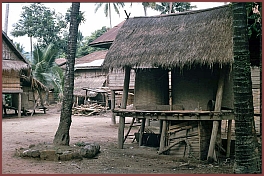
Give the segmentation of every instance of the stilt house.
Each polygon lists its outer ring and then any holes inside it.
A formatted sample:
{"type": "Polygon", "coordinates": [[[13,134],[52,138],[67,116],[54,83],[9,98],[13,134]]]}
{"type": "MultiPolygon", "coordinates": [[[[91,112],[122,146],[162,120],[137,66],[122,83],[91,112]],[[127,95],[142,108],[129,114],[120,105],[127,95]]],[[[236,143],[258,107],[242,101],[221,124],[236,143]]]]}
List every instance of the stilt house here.
{"type": "Polygon", "coordinates": [[[124,127],[125,117],[142,118],[141,130],[139,136],[139,145],[142,145],[142,138],[144,131],[146,119],[156,119],[161,121],[161,134],[159,154],[169,152],[180,157],[194,157],[200,159],[206,159],[209,154],[210,142],[212,143],[214,153],[223,149],[221,145],[221,136],[219,140],[219,129],[213,129],[213,122],[220,122],[223,120],[230,120],[234,119],[233,110],[233,87],[232,74],[233,52],[232,11],[231,6],[227,5],[210,9],[191,11],[181,13],[148,17],[136,17],[127,19],[119,30],[117,35],[107,54],[104,62],[104,66],[110,69],[123,69],[126,71],[123,85],[124,93],[121,108],[112,110],[119,115],[118,147],[123,149],[124,137],[124,127]],[[125,109],[127,101],[127,96],[129,81],[130,70],[135,70],[134,110],[125,109]],[[214,138],[215,143],[211,141],[212,130],[216,130],[218,134],[214,138]]]}
{"type": "Polygon", "coordinates": [[[31,69],[30,65],[16,48],[13,43],[6,34],[2,31],[2,82],[3,108],[4,114],[7,114],[5,110],[10,109],[15,110],[19,117],[21,117],[21,112],[25,113],[29,110],[34,111],[36,107],[38,92],[35,90],[39,89],[41,93],[42,92],[46,91],[46,87],[38,81],[31,76],[31,69]],[[10,95],[11,99],[9,104],[6,103],[4,97],[6,95],[10,95]]]}
{"type": "MultiPolygon", "coordinates": [[[[107,80],[106,85],[111,91],[111,96],[107,96],[111,98],[111,102],[109,98],[110,103],[109,103],[112,109],[115,107],[120,107],[123,91],[123,89],[124,71],[123,69],[115,68],[112,69],[108,70],[107,80]]],[[[90,43],[89,42],[89,46],[94,47],[109,49],[112,44],[113,43],[120,28],[121,28],[125,21],[122,21],[122,22],[110,29],[102,35],[90,43]]],[[[132,70],[130,76],[129,90],[128,99],[127,105],[133,105],[134,99],[134,85],[135,75],[134,70],[132,70]]],[[[115,116],[113,113],[113,123],[115,123],[115,116]]]]}
{"type": "Polygon", "coordinates": [[[92,53],[82,57],[75,60],[75,66],[74,95],[76,99],[76,104],[78,104],[91,103],[96,102],[105,106],[107,101],[106,99],[107,97],[107,91],[103,90],[102,91],[102,87],[105,87],[106,82],[107,72],[106,70],[102,69],[102,64],[105,58],[105,56],[107,52],[107,50],[104,50],[100,51],[96,51],[92,53]]]}

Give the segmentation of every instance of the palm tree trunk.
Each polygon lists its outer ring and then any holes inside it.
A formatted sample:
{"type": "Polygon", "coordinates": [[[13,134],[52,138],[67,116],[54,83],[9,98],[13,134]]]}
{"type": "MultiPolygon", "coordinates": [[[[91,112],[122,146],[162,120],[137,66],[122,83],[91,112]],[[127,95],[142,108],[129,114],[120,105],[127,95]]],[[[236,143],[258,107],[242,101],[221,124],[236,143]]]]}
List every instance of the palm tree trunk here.
{"type": "Polygon", "coordinates": [[[235,144],[235,158],[234,171],[236,174],[249,173],[257,173],[258,169],[257,167],[258,163],[257,164],[258,159],[255,151],[256,149],[256,144],[254,140],[253,127],[252,121],[254,117],[252,87],[249,52],[247,26],[247,15],[245,5],[245,3],[233,3],[233,30],[234,34],[233,39],[234,47],[233,45],[234,58],[233,73],[234,71],[233,78],[234,103],[235,123],[235,133],[236,137],[235,144]]]}
{"type": "Polygon", "coordinates": [[[112,28],[111,15],[111,10],[110,3],[108,3],[109,9],[109,14],[110,24],[110,28],[112,28]]]}
{"type": "Polygon", "coordinates": [[[30,60],[31,58],[31,61],[33,61],[33,57],[32,44],[33,46],[32,41],[32,36],[30,36],[30,41],[31,53],[30,52],[31,56],[30,60]]]}
{"type": "Polygon", "coordinates": [[[79,23],[77,18],[79,14],[80,3],[72,3],[71,19],[70,24],[69,35],[68,44],[67,57],[66,68],[65,79],[63,97],[61,113],[59,126],[55,135],[53,142],[54,145],[69,145],[70,138],[69,133],[70,128],[72,119],[71,120],[72,110],[73,99],[74,77],[74,68],[76,51],[78,28],[79,23]]]}
{"type": "Polygon", "coordinates": [[[173,13],[172,12],[172,2],[170,2],[169,5],[169,14],[173,13]]]}
{"type": "Polygon", "coordinates": [[[144,11],[144,15],[147,16],[147,7],[145,6],[143,6],[144,11]]]}

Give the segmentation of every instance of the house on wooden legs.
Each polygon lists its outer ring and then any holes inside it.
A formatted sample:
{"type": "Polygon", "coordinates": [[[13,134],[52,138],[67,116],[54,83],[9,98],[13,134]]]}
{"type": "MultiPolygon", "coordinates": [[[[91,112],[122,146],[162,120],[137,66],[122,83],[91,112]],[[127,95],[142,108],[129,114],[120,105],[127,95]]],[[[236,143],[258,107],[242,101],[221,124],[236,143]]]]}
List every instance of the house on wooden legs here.
{"type": "MultiPolygon", "coordinates": [[[[124,135],[125,117],[132,117],[142,119],[141,127],[139,135],[139,145],[142,145],[142,138],[144,131],[146,119],[155,119],[160,120],[161,133],[159,153],[169,152],[180,157],[194,157],[203,160],[209,157],[215,158],[215,153],[218,154],[226,150],[221,144],[221,120],[234,120],[233,107],[233,86],[232,75],[233,53],[232,11],[231,6],[227,5],[209,9],[192,11],[181,13],[148,17],[136,17],[127,19],[120,29],[114,41],[107,54],[104,62],[104,66],[110,69],[124,69],[127,75],[124,80],[124,92],[121,108],[115,108],[114,112],[120,116],[119,124],[118,143],[118,148],[123,148],[124,140],[124,135]],[[131,110],[125,109],[127,101],[127,96],[129,81],[129,74],[131,70],[135,70],[134,108],[131,110]],[[213,123],[219,124],[217,128],[213,128],[213,123]],[[212,131],[217,135],[212,135],[212,131]]],[[[228,138],[229,144],[231,139],[228,138]]]]}
{"type": "Polygon", "coordinates": [[[105,57],[107,50],[103,50],[101,51],[96,51],[87,55],[82,57],[75,60],[75,69],[74,90],[75,104],[77,105],[84,104],[88,104],[95,103],[100,104],[104,106],[107,106],[107,94],[108,92],[106,88],[105,90],[106,84],[107,71],[105,70],[101,67],[105,57]]]}
{"type": "MultiPolygon", "coordinates": [[[[119,68],[114,68],[108,70],[106,85],[110,90],[112,94],[108,96],[109,105],[113,110],[114,108],[115,107],[120,107],[122,99],[123,91],[123,82],[125,74],[124,75],[124,70],[119,68]]],[[[89,42],[89,46],[94,47],[106,49],[109,49],[112,44],[113,43],[120,28],[121,28],[125,21],[122,21],[122,22],[110,29],[102,35],[90,43],[89,42]]],[[[133,105],[134,99],[134,85],[135,75],[134,70],[131,70],[129,88],[128,98],[127,105],[129,106],[133,105]]],[[[115,115],[116,114],[113,114],[112,119],[112,123],[116,124],[115,115]]]]}
{"type": "Polygon", "coordinates": [[[22,55],[16,48],[13,43],[7,35],[2,31],[2,91],[3,101],[2,99],[3,107],[3,115],[7,115],[9,110],[14,110],[18,117],[21,117],[21,113],[27,114],[30,109],[33,113],[36,108],[44,108],[45,113],[45,108],[43,104],[37,107],[38,98],[40,92],[44,92],[47,90],[45,86],[31,76],[31,66],[22,55]]]}

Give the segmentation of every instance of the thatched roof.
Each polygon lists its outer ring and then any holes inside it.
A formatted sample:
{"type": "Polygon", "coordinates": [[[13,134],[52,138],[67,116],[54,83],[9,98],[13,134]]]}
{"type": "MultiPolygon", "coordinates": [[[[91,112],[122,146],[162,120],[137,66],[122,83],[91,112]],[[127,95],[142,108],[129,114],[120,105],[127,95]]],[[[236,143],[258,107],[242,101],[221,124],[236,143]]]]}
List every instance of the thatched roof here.
{"type": "Polygon", "coordinates": [[[168,68],[188,66],[195,64],[206,64],[211,65],[216,63],[225,64],[229,64],[233,62],[232,23],[232,8],[228,5],[202,10],[192,11],[174,14],[149,17],[137,17],[127,19],[121,28],[120,28],[115,40],[107,53],[104,63],[104,67],[115,68],[122,68],[126,66],[135,67],[157,67],[168,68]]]}
{"type": "Polygon", "coordinates": [[[102,35],[89,44],[89,46],[96,47],[105,48],[109,49],[111,45],[115,39],[118,32],[120,28],[121,28],[125,21],[122,22],[110,29],[102,35]]]}
{"type": "Polygon", "coordinates": [[[22,61],[14,60],[2,60],[2,70],[8,71],[12,70],[19,71],[23,69],[28,69],[30,68],[28,64],[22,61]]]}
{"type": "MultiPolygon", "coordinates": [[[[2,40],[5,42],[9,49],[9,52],[12,52],[15,54],[13,55],[10,53],[8,54],[9,56],[10,57],[15,55],[20,60],[18,60],[14,58],[10,58],[6,59],[7,58],[2,58],[2,70],[13,70],[18,71],[22,69],[30,69],[30,65],[26,60],[22,54],[17,49],[10,38],[7,35],[3,30],[2,33],[2,40]]],[[[3,51],[3,49],[2,47],[3,57],[5,51],[3,51]]]]}

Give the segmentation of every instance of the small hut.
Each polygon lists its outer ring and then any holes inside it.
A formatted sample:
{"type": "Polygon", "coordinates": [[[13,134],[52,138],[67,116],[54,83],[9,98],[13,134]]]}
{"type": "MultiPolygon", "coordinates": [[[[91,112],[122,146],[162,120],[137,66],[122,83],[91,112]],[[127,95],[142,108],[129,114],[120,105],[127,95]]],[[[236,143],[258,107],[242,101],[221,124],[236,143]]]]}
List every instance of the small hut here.
{"type": "Polygon", "coordinates": [[[75,103],[76,105],[89,103],[93,103],[95,102],[104,105],[105,107],[107,102],[106,98],[107,92],[99,88],[105,87],[107,73],[101,66],[104,60],[107,50],[102,50],[100,51],[96,51],[92,53],[82,57],[75,60],[75,70],[74,91],[75,103]]]}
{"type": "MultiPolygon", "coordinates": [[[[25,115],[28,110],[34,111],[36,107],[38,92],[35,90],[39,89],[39,92],[46,92],[46,87],[38,81],[31,76],[31,69],[30,65],[22,55],[16,48],[13,43],[6,34],[2,31],[2,85],[3,105],[3,109],[5,114],[7,114],[6,110],[9,109],[15,110],[19,117],[21,117],[21,113],[22,111],[25,115]],[[11,98],[8,104],[5,100],[4,96],[8,96],[11,98]]],[[[43,105],[41,109],[45,108],[43,105]]]]}
{"type": "MultiPolygon", "coordinates": [[[[232,8],[228,5],[202,10],[190,11],[181,13],[148,17],[136,17],[127,19],[120,29],[114,42],[108,52],[104,62],[104,66],[110,69],[123,69],[127,71],[126,75],[129,75],[130,70],[135,70],[136,74],[135,79],[135,98],[133,110],[124,109],[127,101],[125,96],[123,96],[123,109],[113,109],[120,117],[118,143],[119,148],[123,148],[124,136],[124,120],[126,116],[131,116],[142,119],[139,141],[139,145],[142,145],[142,138],[145,126],[145,118],[157,119],[161,121],[161,136],[159,153],[164,153],[169,151],[179,156],[191,156],[201,159],[206,159],[209,149],[215,151],[217,145],[220,152],[223,148],[221,145],[221,137],[218,129],[213,129],[213,123],[218,123],[222,120],[230,120],[234,119],[233,110],[232,71],[233,56],[232,27],[232,8]],[[212,136],[212,131],[216,131],[217,136],[212,136]]],[[[129,76],[124,78],[124,91],[128,89],[129,76]]]]}

